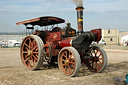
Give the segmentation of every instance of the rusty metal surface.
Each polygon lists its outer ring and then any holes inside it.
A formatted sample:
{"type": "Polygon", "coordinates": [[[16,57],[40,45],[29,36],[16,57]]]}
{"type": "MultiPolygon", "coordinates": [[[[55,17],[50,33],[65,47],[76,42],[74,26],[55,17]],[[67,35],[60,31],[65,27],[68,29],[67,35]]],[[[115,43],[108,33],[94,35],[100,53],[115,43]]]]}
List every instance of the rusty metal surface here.
{"type": "Polygon", "coordinates": [[[34,26],[35,25],[44,26],[58,24],[66,22],[65,21],[65,20],[57,17],[47,16],[43,17],[41,17],[28,20],[15,23],[17,24],[15,25],[21,25],[22,24],[26,25],[30,24],[34,26]]]}

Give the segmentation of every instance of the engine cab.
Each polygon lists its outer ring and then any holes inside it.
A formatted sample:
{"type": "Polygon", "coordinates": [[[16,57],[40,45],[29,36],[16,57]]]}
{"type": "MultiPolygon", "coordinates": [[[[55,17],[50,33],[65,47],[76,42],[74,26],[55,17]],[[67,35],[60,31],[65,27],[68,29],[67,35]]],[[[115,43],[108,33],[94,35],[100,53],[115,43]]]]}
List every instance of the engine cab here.
{"type": "Polygon", "coordinates": [[[71,37],[76,36],[76,30],[71,27],[71,23],[68,22],[66,27],[62,29],[61,34],[63,35],[61,36],[65,38],[66,37],[71,37]]]}

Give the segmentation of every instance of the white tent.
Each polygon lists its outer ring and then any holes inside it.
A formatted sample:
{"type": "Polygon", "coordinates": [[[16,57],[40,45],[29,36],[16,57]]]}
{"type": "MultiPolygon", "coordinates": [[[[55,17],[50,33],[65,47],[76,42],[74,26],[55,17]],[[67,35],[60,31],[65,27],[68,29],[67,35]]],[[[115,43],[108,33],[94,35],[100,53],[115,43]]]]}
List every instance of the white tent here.
{"type": "Polygon", "coordinates": [[[121,38],[121,44],[125,46],[128,45],[125,43],[128,43],[128,35],[124,36],[121,38]]]}

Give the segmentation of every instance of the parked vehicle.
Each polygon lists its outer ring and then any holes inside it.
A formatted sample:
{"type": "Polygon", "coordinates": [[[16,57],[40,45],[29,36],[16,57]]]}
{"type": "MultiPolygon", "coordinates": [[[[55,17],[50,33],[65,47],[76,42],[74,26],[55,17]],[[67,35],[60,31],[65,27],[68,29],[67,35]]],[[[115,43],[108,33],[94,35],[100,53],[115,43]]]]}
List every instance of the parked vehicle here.
{"type": "Polygon", "coordinates": [[[102,45],[106,45],[106,43],[102,38],[98,43],[98,44],[104,46],[102,45]]]}
{"type": "Polygon", "coordinates": [[[102,39],[98,42],[92,42],[93,45],[98,45],[104,47],[102,46],[106,45],[106,42],[102,39]]]}
{"type": "Polygon", "coordinates": [[[21,46],[21,42],[17,42],[16,40],[9,40],[8,43],[8,47],[20,47],[21,46]]]}

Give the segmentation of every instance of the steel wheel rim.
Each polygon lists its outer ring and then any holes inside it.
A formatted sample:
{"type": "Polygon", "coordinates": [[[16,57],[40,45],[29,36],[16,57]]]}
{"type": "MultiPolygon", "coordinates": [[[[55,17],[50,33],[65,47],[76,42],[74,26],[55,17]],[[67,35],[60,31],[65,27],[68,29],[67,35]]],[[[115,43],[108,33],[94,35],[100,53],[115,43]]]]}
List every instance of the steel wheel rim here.
{"type": "Polygon", "coordinates": [[[92,58],[90,59],[88,59],[88,65],[91,71],[92,70],[97,72],[100,71],[100,68],[101,70],[104,64],[104,58],[102,52],[99,50],[101,49],[95,48],[94,47],[91,53],[92,58]]]}
{"type": "Polygon", "coordinates": [[[64,50],[61,55],[60,59],[60,63],[62,65],[60,66],[65,75],[69,75],[73,74],[74,70],[75,72],[76,67],[76,63],[75,58],[72,52],[68,50],[64,50]]]}
{"type": "Polygon", "coordinates": [[[39,50],[38,45],[34,38],[29,36],[30,37],[25,38],[22,44],[21,49],[21,58],[23,63],[27,68],[32,69],[35,67],[38,60],[39,51],[38,53],[39,50]]]}

